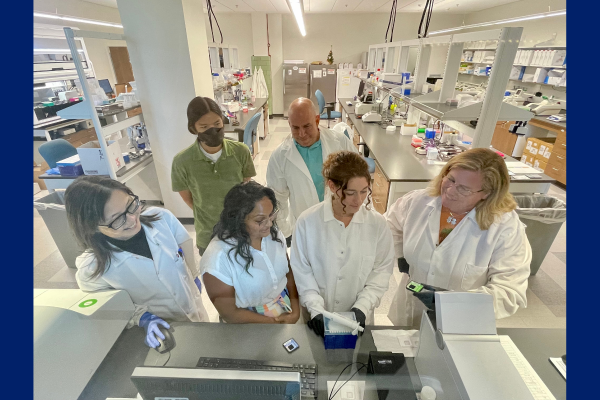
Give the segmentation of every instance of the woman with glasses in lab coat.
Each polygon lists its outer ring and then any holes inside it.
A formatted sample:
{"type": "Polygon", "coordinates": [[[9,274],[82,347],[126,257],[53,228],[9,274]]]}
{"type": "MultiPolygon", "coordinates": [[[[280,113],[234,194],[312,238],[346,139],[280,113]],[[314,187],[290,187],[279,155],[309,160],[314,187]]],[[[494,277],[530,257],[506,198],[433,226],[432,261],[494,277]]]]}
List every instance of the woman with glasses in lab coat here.
{"type": "Polygon", "coordinates": [[[505,161],[492,150],[479,148],[467,151],[452,158],[431,183],[429,188],[410,192],[397,200],[389,209],[385,215],[394,238],[395,251],[402,277],[396,296],[388,316],[395,325],[419,327],[423,309],[434,309],[433,287],[456,291],[468,291],[492,294],[496,318],[503,318],[514,314],[519,307],[526,307],[527,280],[530,274],[531,248],[525,233],[525,229],[515,211],[516,203],[509,191],[510,181],[505,161]],[[405,288],[409,280],[426,285],[424,291],[414,295],[405,288]]]}
{"type": "Polygon", "coordinates": [[[77,272],[76,277],[80,289],[87,292],[115,289],[127,291],[135,306],[134,313],[127,327],[138,325],[146,330],[146,344],[151,347],[159,346],[158,339],[166,339],[160,328],[170,329],[169,321],[208,322],[208,316],[201,300],[201,284],[195,262],[193,240],[185,228],[170,211],[162,208],[143,209],[139,199],[127,186],[106,176],[81,176],[69,185],[65,193],[65,204],[69,225],[84,253],[76,259],[77,272]]]}
{"type": "Polygon", "coordinates": [[[310,314],[308,325],[319,335],[324,336],[323,309],[330,312],[354,312],[357,321],[363,326],[374,322],[373,311],[388,288],[394,262],[394,253],[392,237],[383,216],[371,208],[371,178],[367,164],[359,153],[348,151],[338,151],[329,155],[323,164],[322,171],[328,192],[324,201],[304,211],[298,218],[292,240],[291,253],[291,263],[302,304],[310,314]]]}

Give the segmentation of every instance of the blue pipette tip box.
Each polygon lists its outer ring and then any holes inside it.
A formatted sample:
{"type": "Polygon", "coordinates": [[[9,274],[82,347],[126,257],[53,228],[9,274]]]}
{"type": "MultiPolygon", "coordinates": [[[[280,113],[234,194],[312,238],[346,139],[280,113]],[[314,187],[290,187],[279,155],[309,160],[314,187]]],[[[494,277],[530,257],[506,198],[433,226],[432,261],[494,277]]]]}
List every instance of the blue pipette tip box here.
{"type": "MultiPolygon", "coordinates": [[[[355,348],[358,336],[352,334],[352,328],[339,324],[334,321],[324,317],[324,322],[325,330],[324,341],[325,349],[353,349],[355,348]]],[[[356,322],[356,318],[354,312],[340,312],[339,314],[356,322]]]]}

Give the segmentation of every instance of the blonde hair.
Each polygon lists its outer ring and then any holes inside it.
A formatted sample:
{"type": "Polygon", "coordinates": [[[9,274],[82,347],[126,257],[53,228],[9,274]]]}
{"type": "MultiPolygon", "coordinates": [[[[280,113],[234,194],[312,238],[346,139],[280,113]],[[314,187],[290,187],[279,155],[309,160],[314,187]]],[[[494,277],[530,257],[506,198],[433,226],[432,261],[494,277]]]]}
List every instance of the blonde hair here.
{"type": "Polygon", "coordinates": [[[510,181],[507,168],[503,159],[493,151],[485,148],[476,148],[464,152],[454,157],[445,165],[440,173],[430,184],[428,190],[428,195],[436,197],[441,195],[441,187],[443,178],[453,169],[461,169],[478,172],[482,173],[483,183],[483,191],[488,194],[487,198],[480,201],[476,206],[476,220],[481,230],[487,230],[498,219],[504,214],[515,209],[517,205],[513,197],[509,192],[509,187],[510,181]]]}

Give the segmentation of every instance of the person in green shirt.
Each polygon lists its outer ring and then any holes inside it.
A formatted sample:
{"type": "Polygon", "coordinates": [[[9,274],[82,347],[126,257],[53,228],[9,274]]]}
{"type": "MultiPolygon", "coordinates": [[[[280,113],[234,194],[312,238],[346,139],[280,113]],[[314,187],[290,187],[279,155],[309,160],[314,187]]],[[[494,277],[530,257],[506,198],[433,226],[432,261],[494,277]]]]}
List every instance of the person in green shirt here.
{"type": "Polygon", "coordinates": [[[223,116],[220,108],[215,101],[207,97],[196,97],[189,104],[187,109],[188,129],[192,134],[197,136],[197,141],[176,155],[173,160],[171,173],[172,185],[172,190],[178,192],[189,207],[193,210],[196,235],[196,244],[201,256],[209,244],[213,229],[218,220],[223,209],[225,196],[233,186],[242,182],[248,182],[256,173],[251,154],[247,146],[243,143],[224,138],[223,116]]]}

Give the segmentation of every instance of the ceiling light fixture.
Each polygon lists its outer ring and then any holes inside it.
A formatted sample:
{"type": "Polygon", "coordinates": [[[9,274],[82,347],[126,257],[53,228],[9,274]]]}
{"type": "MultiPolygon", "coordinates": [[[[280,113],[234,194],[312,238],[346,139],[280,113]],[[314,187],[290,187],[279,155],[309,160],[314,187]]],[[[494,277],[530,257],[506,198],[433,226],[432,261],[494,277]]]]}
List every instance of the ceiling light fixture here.
{"type": "Polygon", "coordinates": [[[430,32],[429,35],[445,33],[457,31],[467,29],[482,27],[493,25],[509,23],[530,20],[566,15],[566,10],[558,10],[560,11],[549,12],[519,17],[488,22],[476,24],[469,25],[465,25],[458,27],[446,29],[430,32]]]}
{"type": "Polygon", "coordinates": [[[286,0],[288,4],[289,9],[293,14],[295,18],[301,34],[303,37],[306,36],[306,32],[304,23],[303,12],[304,8],[302,0],[286,0]]]}
{"type": "Polygon", "coordinates": [[[106,26],[118,28],[122,28],[124,27],[120,24],[113,23],[107,22],[94,20],[78,18],[63,15],[53,14],[48,14],[36,12],[32,14],[36,17],[62,20],[67,21],[84,23],[88,24],[106,26]]]}

